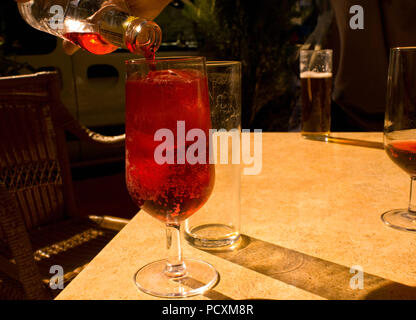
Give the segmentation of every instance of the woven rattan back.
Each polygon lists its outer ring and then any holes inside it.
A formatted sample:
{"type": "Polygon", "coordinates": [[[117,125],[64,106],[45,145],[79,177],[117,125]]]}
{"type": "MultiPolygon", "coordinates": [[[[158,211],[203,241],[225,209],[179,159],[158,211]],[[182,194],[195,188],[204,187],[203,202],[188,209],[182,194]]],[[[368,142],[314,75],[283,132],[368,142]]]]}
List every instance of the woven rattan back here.
{"type": "Polygon", "coordinates": [[[0,78],[0,181],[17,200],[19,210],[28,230],[62,219],[74,205],[73,198],[70,194],[72,190],[69,177],[69,166],[65,146],[64,131],[56,125],[57,111],[61,106],[59,98],[59,81],[58,73],[51,73],[40,73],[28,76],[23,76],[0,78]]]}

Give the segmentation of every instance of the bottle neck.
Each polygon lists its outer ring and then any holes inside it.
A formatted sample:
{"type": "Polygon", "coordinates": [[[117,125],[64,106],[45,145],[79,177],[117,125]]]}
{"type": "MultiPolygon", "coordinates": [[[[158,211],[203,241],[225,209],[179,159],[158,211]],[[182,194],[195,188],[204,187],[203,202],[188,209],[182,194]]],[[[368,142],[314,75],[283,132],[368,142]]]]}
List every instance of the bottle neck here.
{"type": "Polygon", "coordinates": [[[152,21],[137,18],[130,21],[126,30],[126,35],[125,42],[128,49],[133,53],[141,53],[148,57],[153,56],[159,47],[161,43],[161,29],[157,24],[152,21]]]}
{"type": "Polygon", "coordinates": [[[161,41],[161,31],[159,26],[152,21],[128,15],[127,13],[112,10],[107,12],[103,15],[98,23],[99,32],[103,39],[110,43],[119,47],[125,48],[134,53],[139,54],[145,54],[149,52],[154,52],[159,48],[161,41]]]}

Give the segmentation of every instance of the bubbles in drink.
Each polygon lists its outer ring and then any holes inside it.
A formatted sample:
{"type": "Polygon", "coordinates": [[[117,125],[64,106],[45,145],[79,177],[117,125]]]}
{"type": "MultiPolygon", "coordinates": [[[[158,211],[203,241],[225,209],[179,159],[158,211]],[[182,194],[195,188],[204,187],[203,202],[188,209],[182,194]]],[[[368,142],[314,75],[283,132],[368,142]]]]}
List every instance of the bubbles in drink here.
{"type": "Polygon", "coordinates": [[[301,72],[300,79],[301,77],[302,103],[302,133],[305,135],[312,135],[316,134],[323,135],[329,134],[330,130],[331,108],[332,76],[332,72],[326,72],[322,73],[311,71],[301,72]]]}
{"type": "MultiPolygon", "coordinates": [[[[178,155],[178,149],[185,143],[185,150],[194,142],[190,141],[180,141],[177,126],[177,121],[184,121],[186,130],[197,128],[203,130],[208,140],[211,125],[207,83],[206,76],[195,70],[171,70],[151,71],[144,76],[128,80],[126,84],[126,178],[128,189],[133,199],[150,214],[162,221],[173,223],[177,223],[187,218],[199,209],[208,199],[213,189],[215,170],[207,158],[206,164],[190,164],[186,161],[182,164],[177,163],[178,155]],[[173,149],[175,164],[157,164],[154,158],[154,151],[162,142],[154,140],[154,133],[160,129],[168,129],[175,135],[173,149]]],[[[206,155],[209,155],[209,142],[206,141],[206,155]]]]}

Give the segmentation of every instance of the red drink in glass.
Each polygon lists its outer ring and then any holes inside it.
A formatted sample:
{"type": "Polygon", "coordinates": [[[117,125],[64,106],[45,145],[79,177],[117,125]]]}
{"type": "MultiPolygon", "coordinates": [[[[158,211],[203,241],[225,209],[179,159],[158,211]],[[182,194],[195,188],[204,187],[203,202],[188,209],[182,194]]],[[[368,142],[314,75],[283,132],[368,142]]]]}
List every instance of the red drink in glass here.
{"type": "Polygon", "coordinates": [[[215,171],[214,166],[209,164],[209,130],[211,125],[207,83],[206,76],[195,70],[170,70],[149,71],[146,76],[136,79],[129,79],[126,83],[126,178],[128,190],[134,201],[147,212],[162,221],[177,224],[196,212],[208,199],[213,188],[215,171]],[[186,159],[183,164],[178,161],[179,152],[186,149],[195,142],[186,140],[178,128],[178,121],[183,121],[185,125],[185,134],[192,129],[201,129],[205,134],[205,163],[190,164],[186,159]],[[173,133],[174,137],[173,151],[175,164],[158,164],[155,160],[155,149],[163,142],[155,140],[155,133],[160,129],[168,129],[173,133]]]}
{"type": "Polygon", "coordinates": [[[107,54],[117,50],[118,47],[108,43],[102,38],[100,34],[92,32],[84,32],[86,33],[78,32],[65,33],[64,37],[82,48],[94,54],[101,55],[107,54]]]}
{"type": "Polygon", "coordinates": [[[412,176],[416,176],[416,141],[393,141],[387,145],[385,149],[391,160],[410,175],[412,176]]]}
{"type": "Polygon", "coordinates": [[[139,59],[127,61],[126,104],[126,181],[129,192],[133,200],[148,213],[166,224],[167,258],[146,264],[135,273],[134,278],[137,287],[144,292],[160,297],[187,297],[200,294],[213,287],[218,279],[218,273],[212,265],[200,260],[183,258],[181,246],[181,222],[194,213],[207,201],[212,191],[214,182],[214,165],[209,164],[209,148],[211,120],[206,73],[205,57],[184,57],[151,59],[139,59]]]}

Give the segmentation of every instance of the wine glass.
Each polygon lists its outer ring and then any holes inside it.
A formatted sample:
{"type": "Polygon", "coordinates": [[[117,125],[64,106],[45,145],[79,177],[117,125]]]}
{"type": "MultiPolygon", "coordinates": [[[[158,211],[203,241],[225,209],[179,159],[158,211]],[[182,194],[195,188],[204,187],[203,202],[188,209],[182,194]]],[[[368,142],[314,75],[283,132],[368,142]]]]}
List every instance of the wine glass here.
{"type": "Polygon", "coordinates": [[[387,104],[385,117],[384,134],[384,143],[386,152],[392,161],[410,175],[410,197],[407,209],[395,209],[384,213],[381,218],[384,223],[393,228],[406,231],[416,231],[416,200],[414,195],[416,192],[416,85],[416,47],[401,47],[391,49],[389,70],[388,74],[387,97],[387,104]]]}
{"type": "Polygon", "coordinates": [[[182,258],[180,231],[180,223],[196,212],[208,200],[213,188],[215,173],[214,165],[209,163],[209,131],[211,127],[210,110],[205,58],[201,57],[183,57],[150,60],[140,59],[127,61],[126,102],[126,183],[132,199],[146,212],[166,224],[168,258],[145,265],[134,275],[135,282],[139,289],[149,294],[161,297],[186,297],[200,294],[215,285],[218,280],[218,274],[214,267],[203,261],[182,258]]]}

